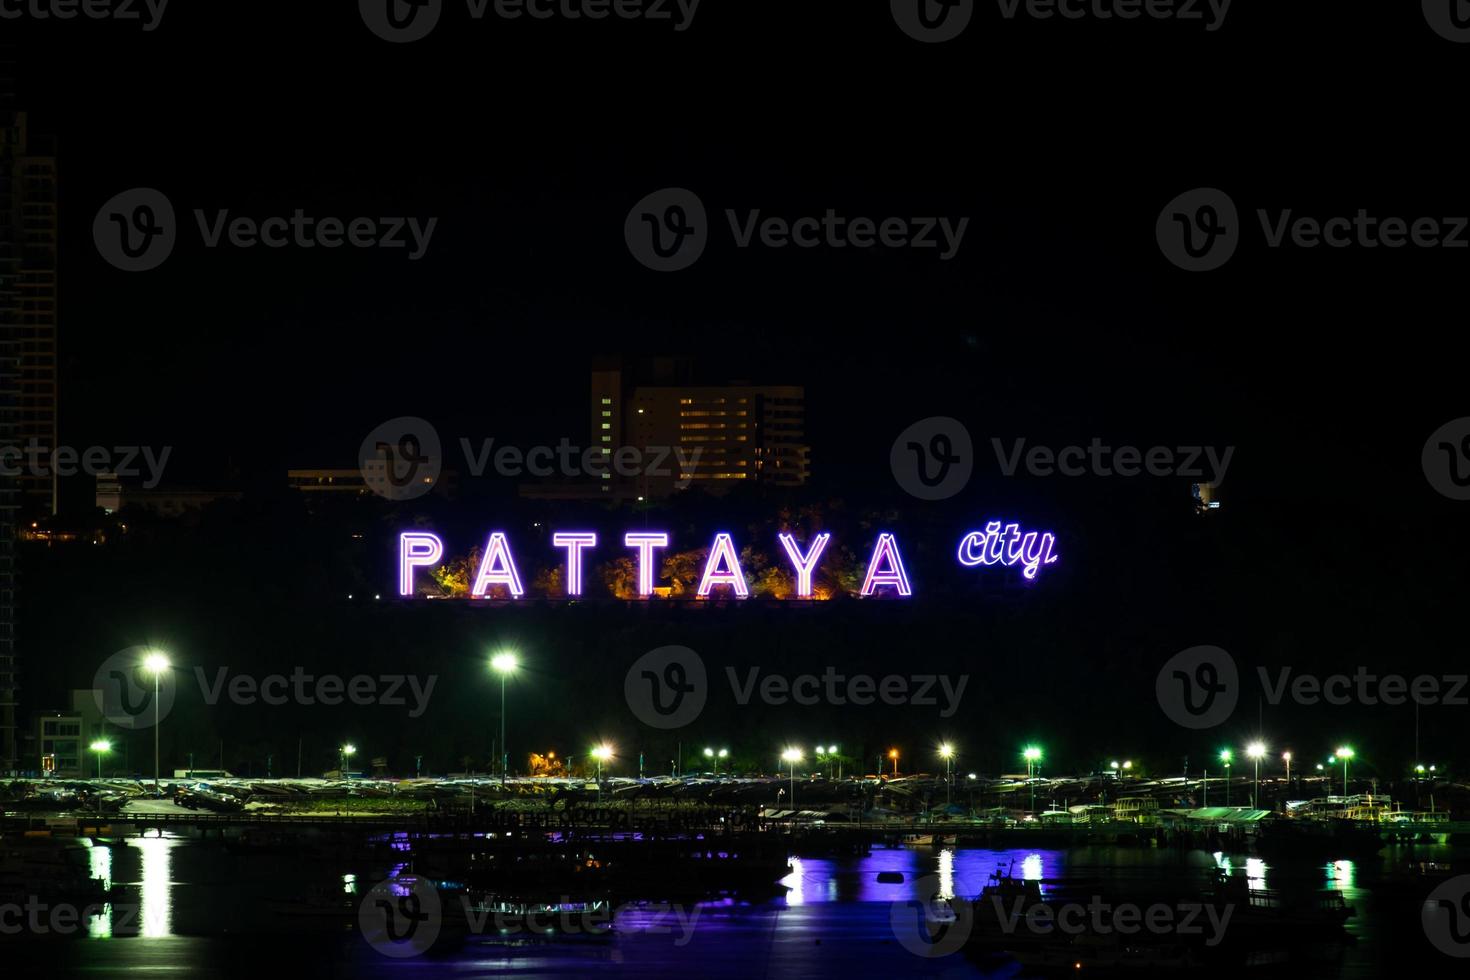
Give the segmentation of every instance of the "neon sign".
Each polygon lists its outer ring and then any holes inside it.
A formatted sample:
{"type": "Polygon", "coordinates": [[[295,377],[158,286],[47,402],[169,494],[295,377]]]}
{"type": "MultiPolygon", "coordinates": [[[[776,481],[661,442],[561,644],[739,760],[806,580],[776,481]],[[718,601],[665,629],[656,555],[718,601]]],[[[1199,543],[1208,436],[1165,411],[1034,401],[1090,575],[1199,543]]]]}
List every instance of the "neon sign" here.
{"type": "Polygon", "coordinates": [[[1021,532],[1018,523],[1005,524],[1003,532],[1000,521],[986,523],[984,532],[970,532],[961,540],[957,556],[960,563],[968,567],[984,565],[1022,566],[1024,577],[1034,581],[1041,566],[1054,563],[1059,559],[1052,551],[1055,539],[1051,533],[1021,532]]]}
{"type": "MultiPolygon", "coordinates": [[[[963,567],[995,566],[1019,569],[1025,580],[1034,581],[1042,569],[1059,561],[1054,533],[1022,530],[1020,524],[991,521],[980,531],[969,532],[960,539],[955,557],[963,567]]],[[[875,539],[858,596],[911,597],[914,592],[895,533],[881,532],[875,539]]],[[[506,533],[498,531],[490,533],[469,594],[473,598],[488,598],[497,587],[514,600],[526,594],[506,533]]],[[[722,531],[713,537],[698,586],[697,596],[708,599],[722,589],[740,599],[749,598],[750,592],[733,536],[722,531]]],[[[436,534],[420,531],[401,532],[397,550],[398,594],[404,597],[414,596],[416,571],[435,567],[444,560],[445,545],[436,534]]],[[[808,600],[814,596],[813,578],[832,539],[831,533],[816,534],[803,546],[794,534],[783,532],[776,537],[795,577],[795,597],[808,600]]],[[[554,532],[552,546],[565,551],[565,595],[573,599],[583,597],[587,556],[598,548],[598,534],[588,531],[554,532]]],[[[637,597],[646,598],[654,595],[657,551],[671,547],[668,532],[625,532],[622,545],[636,553],[637,597]]]]}

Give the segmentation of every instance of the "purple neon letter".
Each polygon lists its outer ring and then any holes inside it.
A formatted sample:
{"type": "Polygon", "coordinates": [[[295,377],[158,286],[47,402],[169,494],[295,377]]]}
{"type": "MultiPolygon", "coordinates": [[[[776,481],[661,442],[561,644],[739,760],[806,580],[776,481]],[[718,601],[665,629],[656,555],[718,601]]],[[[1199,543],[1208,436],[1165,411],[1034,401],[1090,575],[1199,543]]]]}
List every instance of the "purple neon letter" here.
{"type": "Polygon", "coordinates": [[[830,533],[819,533],[812,541],[807,554],[803,555],[793,535],[788,533],[781,533],[778,537],[797,573],[797,586],[796,593],[798,597],[806,598],[812,596],[812,580],[813,572],[822,554],[830,539],[830,533]]]}
{"type": "Polygon", "coordinates": [[[743,598],[748,597],[748,591],[739,562],[738,555],[734,547],[731,535],[727,533],[717,533],[710,552],[697,594],[703,597],[708,596],[715,585],[732,585],[737,596],[743,598]]]}
{"type": "Polygon", "coordinates": [[[639,596],[648,596],[652,594],[654,577],[653,552],[654,548],[666,548],[669,544],[669,536],[666,532],[646,533],[627,532],[625,536],[625,546],[638,548],[639,555],[638,561],[639,577],[639,596]]]}
{"type": "Polygon", "coordinates": [[[434,534],[426,532],[405,532],[400,535],[399,560],[399,596],[412,596],[414,591],[414,569],[420,567],[429,567],[438,563],[443,557],[443,544],[441,539],[434,534]]]}
{"type": "Polygon", "coordinates": [[[883,533],[878,536],[860,595],[871,596],[877,587],[887,585],[895,586],[900,596],[910,596],[912,591],[904,569],[894,535],[887,533],[883,533]]]}
{"type": "Polygon", "coordinates": [[[597,543],[596,532],[558,532],[553,534],[553,545],[567,549],[567,577],[566,590],[568,596],[582,596],[583,567],[582,552],[584,548],[595,547],[597,543]]]}
{"type": "Polygon", "coordinates": [[[502,532],[493,532],[489,538],[472,592],[473,597],[484,597],[491,585],[499,584],[506,586],[512,598],[519,598],[525,593],[510,551],[506,535],[502,532]]]}

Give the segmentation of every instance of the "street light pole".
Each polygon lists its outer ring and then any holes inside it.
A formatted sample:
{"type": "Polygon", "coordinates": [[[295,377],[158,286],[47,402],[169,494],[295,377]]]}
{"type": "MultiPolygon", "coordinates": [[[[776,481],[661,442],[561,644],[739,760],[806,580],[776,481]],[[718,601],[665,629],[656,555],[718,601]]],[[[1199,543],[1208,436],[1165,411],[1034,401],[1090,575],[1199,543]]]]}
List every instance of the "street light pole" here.
{"type": "Polygon", "coordinates": [[[500,760],[502,792],[506,788],[508,769],[508,749],[506,740],[507,720],[506,686],[508,675],[514,672],[519,666],[519,660],[513,652],[501,652],[491,657],[491,666],[501,677],[501,701],[500,760]]]}
{"type": "Polygon", "coordinates": [[[160,740],[161,718],[160,689],[162,672],[170,668],[169,661],[163,653],[155,651],[148,654],[144,661],[144,667],[154,675],[155,683],[154,703],[155,707],[155,796],[160,793],[160,740]]]}

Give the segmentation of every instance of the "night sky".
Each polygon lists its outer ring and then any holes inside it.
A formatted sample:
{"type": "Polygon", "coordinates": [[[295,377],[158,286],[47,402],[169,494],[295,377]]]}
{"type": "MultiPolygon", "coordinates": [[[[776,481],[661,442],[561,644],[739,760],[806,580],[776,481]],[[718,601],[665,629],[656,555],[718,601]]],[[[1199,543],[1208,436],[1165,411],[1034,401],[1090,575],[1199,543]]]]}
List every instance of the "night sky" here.
{"type": "MultiPolygon", "coordinates": [[[[1101,689],[1086,718],[1137,713],[1136,738],[1166,731],[1145,684],[1111,689],[1087,643],[1136,658],[1124,671],[1146,678],[1172,651],[1216,641],[1253,660],[1442,671],[1463,663],[1465,509],[1428,486],[1419,459],[1427,435],[1465,410],[1463,285],[1470,249],[1268,249],[1255,212],[1445,218],[1470,213],[1463,177],[1460,92],[1470,50],[1434,35],[1417,5],[1236,4],[1215,33],[1198,23],[1004,19],[987,3],[960,39],[930,46],[906,38],[883,3],[704,1],[688,31],[646,22],[471,21],[455,2],[427,40],[392,46],[368,33],[353,4],[171,4],[156,31],[119,23],[0,21],[0,43],[14,42],[20,104],[59,143],[62,180],[62,442],[73,445],[173,445],[168,482],[278,488],[287,465],[351,466],[363,434],[394,415],[424,415],[445,435],[533,443],[586,438],[587,370],[595,354],[682,353],[696,358],[705,377],[805,385],[815,493],[891,500],[888,448],[899,430],[924,416],[955,415],[977,439],[983,476],[944,513],[957,523],[1034,494],[1048,512],[1073,515],[1068,534],[1091,567],[1060,581],[1043,614],[1065,620],[1061,712],[1101,689]],[[1189,527],[1187,480],[1162,491],[1146,481],[1001,481],[990,437],[1064,445],[1097,437],[1115,444],[1236,446],[1208,548],[1189,527]],[[193,209],[250,215],[438,217],[429,252],[417,262],[401,251],[203,248],[193,209]],[[965,241],[950,262],[929,251],[735,248],[724,209],[784,216],[969,217],[965,241]],[[104,263],[91,242],[92,217],[110,196],[138,185],[162,189],[181,216],[181,242],[160,270],[127,275],[104,263]],[[637,264],[623,243],[623,218],[643,195],[670,185],[695,190],[714,218],[711,246],[692,269],[660,275],[637,264]],[[1173,196],[1201,185],[1226,190],[1250,228],[1223,270],[1186,274],[1160,255],[1154,219],[1173,196]],[[1140,566],[1121,529],[1152,514],[1140,553],[1171,552],[1168,567],[1140,566]]],[[[98,620],[60,645],[83,664],[109,628],[75,568],[48,577],[41,621],[91,608],[98,620]]],[[[996,704],[1044,703],[1056,671],[1035,668],[985,695],[996,704]]],[[[300,594],[260,613],[294,625],[314,616],[300,594]]],[[[1327,742],[1356,724],[1318,713],[1299,720],[1327,742]]],[[[960,644],[960,616],[921,625],[960,644]]],[[[88,502],[90,480],[67,487],[69,508],[88,502]]],[[[1464,722],[1443,713],[1426,722],[1447,735],[1464,722]]],[[[485,530],[493,515],[456,518],[485,530]]],[[[881,670],[883,650],[860,654],[881,670]]]]}

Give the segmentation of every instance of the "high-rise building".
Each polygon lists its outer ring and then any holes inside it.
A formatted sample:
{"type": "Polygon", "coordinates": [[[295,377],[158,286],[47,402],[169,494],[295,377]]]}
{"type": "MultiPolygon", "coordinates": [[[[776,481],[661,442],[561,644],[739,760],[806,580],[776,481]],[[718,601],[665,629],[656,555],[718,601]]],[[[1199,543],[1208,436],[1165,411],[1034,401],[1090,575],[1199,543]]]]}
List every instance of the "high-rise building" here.
{"type": "Polygon", "coordinates": [[[809,475],[809,450],[805,442],[805,402],[801,386],[759,386],[734,382],[725,386],[634,387],[628,408],[626,444],[641,448],[645,460],[651,460],[664,447],[669,447],[668,474],[642,475],[633,479],[641,494],[659,498],[682,486],[699,487],[718,493],[748,482],[790,487],[805,485],[809,475]]]}
{"type": "MultiPolygon", "coordinates": [[[[49,458],[57,444],[57,265],[58,220],[56,159],[53,149],[30,133],[26,114],[12,108],[8,82],[0,77],[0,449],[15,447],[24,452],[34,445],[49,458]]],[[[16,723],[19,685],[17,662],[15,612],[15,551],[19,518],[35,514],[55,514],[58,508],[58,487],[54,465],[39,472],[28,472],[13,460],[0,473],[0,772],[15,772],[19,759],[19,730],[16,723]]]]}
{"type": "Polygon", "coordinates": [[[809,477],[809,449],[805,441],[805,398],[800,386],[757,385],[742,381],[721,385],[696,385],[692,361],[686,358],[661,357],[626,360],[602,359],[593,364],[590,389],[590,445],[606,459],[602,474],[569,481],[565,479],[522,484],[521,494],[536,498],[629,500],[663,498],[681,489],[697,486],[716,494],[746,484],[801,486],[809,477]],[[622,459],[617,454],[623,449],[638,451],[622,459]]]}
{"type": "MultiPolygon", "coordinates": [[[[56,159],[52,145],[29,132],[26,112],[7,110],[0,101],[0,297],[0,327],[17,360],[12,384],[15,438],[22,447],[40,446],[40,454],[48,458],[57,445],[58,208],[56,159]]],[[[42,473],[23,472],[18,476],[22,508],[31,513],[55,514],[58,509],[58,485],[55,466],[47,466],[42,473]]]]}

